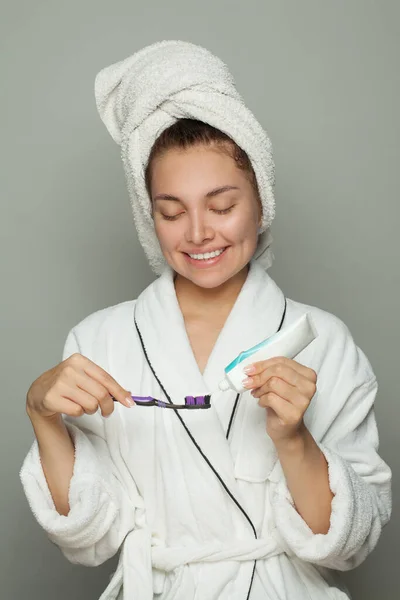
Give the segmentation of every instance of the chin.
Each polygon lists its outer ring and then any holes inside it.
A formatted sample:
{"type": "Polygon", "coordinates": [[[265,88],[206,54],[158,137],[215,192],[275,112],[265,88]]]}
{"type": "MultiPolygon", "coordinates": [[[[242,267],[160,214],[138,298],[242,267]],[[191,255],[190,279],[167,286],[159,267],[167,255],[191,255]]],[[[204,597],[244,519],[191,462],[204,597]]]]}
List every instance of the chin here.
{"type": "Polygon", "coordinates": [[[199,287],[206,289],[213,289],[218,287],[222,285],[232,277],[236,273],[228,273],[230,274],[223,273],[217,274],[219,273],[208,274],[202,273],[202,274],[190,276],[185,275],[186,278],[199,287]]]}
{"type": "Polygon", "coordinates": [[[174,270],[182,277],[190,281],[199,287],[206,289],[211,289],[219,287],[240,273],[248,265],[249,261],[239,264],[234,267],[233,266],[229,267],[226,265],[218,269],[214,268],[206,269],[202,269],[198,271],[190,268],[186,265],[171,265],[174,270]]]}

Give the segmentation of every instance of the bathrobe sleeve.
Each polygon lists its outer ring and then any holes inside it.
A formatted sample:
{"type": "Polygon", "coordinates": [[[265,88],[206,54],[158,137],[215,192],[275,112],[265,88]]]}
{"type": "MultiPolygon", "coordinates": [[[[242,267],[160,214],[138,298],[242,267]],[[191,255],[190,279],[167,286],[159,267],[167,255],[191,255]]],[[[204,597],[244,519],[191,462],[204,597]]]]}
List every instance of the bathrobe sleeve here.
{"type": "MultiPolygon", "coordinates": [[[[140,499],[134,488],[129,493],[111,457],[104,433],[104,420],[99,413],[92,415],[85,415],[76,418],[63,415],[64,422],[72,437],[75,448],[75,461],[68,494],[70,510],[67,516],[59,514],[55,507],[41,464],[37,440],[33,442],[20,471],[20,478],[31,509],[37,521],[46,532],[50,540],[59,547],[61,551],[70,562],[88,566],[97,566],[113,556],[118,550],[127,533],[134,528],[141,505],[140,499]]],[[[75,352],[83,353],[73,329],[69,333],[63,350],[63,360],[75,352]]]]}
{"type": "Polygon", "coordinates": [[[334,329],[328,338],[323,352],[325,357],[318,373],[317,392],[311,403],[305,422],[328,462],[329,485],[334,496],[332,501],[330,527],[326,534],[314,534],[296,510],[284,477],[279,478],[272,502],[277,530],[292,553],[301,559],[321,566],[344,571],[358,566],[374,548],[378,540],[383,526],[388,522],[391,512],[391,471],[378,454],[379,439],[374,411],[374,406],[378,385],[370,364],[364,353],[356,345],[347,327],[337,318],[334,329]]]}

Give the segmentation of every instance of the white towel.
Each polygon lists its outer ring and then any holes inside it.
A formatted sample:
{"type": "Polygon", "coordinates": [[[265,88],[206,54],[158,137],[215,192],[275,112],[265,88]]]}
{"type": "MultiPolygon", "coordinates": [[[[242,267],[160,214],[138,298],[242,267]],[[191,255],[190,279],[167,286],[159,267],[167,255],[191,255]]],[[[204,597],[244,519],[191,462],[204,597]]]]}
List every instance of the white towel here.
{"type": "Polygon", "coordinates": [[[102,69],[95,78],[95,98],[98,111],[111,136],[121,147],[121,152],[134,219],[139,238],[152,268],[157,274],[161,273],[166,263],[156,236],[151,215],[151,202],[145,186],[144,173],[150,151],[157,137],[168,127],[180,118],[191,118],[205,122],[221,130],[234,140],[248,155],[254,169],[259,189],[263,212],[257,247],[254,257],[266,270],[271,266],[274,256],[270,248],[272,241],[270,226],[275,214],[275,203],[273,190],[275,182],[275,169],[270,139],[253,114],[245,105],[235,86],[234,79],[224,62],[203,47],[184,41],[166,40],[145,47],[127,58],[102,69]]]}

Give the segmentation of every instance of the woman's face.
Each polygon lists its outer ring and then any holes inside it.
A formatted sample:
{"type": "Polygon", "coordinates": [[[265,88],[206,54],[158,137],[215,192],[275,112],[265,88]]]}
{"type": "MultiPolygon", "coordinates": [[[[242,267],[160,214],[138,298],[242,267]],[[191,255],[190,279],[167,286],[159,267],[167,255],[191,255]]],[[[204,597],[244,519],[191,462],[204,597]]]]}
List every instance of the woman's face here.
{"type": "Polygon", "coordinates": [[[237,167],[233,158],[219,150],[199,145],[186,150],[172,149],[156,159],[152,166],[151,196],[155,230],[165,259],[175,272],[199,286],[206,288],[213,288],[221,285],[242,270],[249,262],[256,248],[261,209],[255,192],[245,172],[237,167]],[[217,253],[210,257],[208,253],[217,253]]]}

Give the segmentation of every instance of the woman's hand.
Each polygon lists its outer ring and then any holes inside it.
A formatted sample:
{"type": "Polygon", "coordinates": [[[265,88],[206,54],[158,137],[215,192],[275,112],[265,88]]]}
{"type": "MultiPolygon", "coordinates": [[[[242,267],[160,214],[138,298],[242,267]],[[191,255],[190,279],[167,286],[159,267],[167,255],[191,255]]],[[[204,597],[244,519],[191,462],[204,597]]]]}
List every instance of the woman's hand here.
{"type": "Polygon", "coordinates": [[[68,358],[51,369],[45,372],[31,384],[27,394],[26,410],[30,418],[37,417],[51,419],[58,415],[63,413],[67,415],[77,417],[85,414],[94,414],[100,405],[102,416],[108,416],[114,411],[114,403],[111,394],[121,403],[128,407],[134,405],[129,392],[119,385],[106,371],[86,357],[76,352],[68,358]]]}
{"type": "Polygon", "coordinates": [[[266,408],[268,416],[267,421],[267,432],[276,445],[300,436],[304,433],[305,428],[303,420],[304,415],[316,391],[317,375],[315,371],[293,360],[283,357],[275,357],[264,361],[256,362],[243,370],[248,377],[243,384],[246,389],[252,389],[252,395],[259,399],[258,404],[266,408]]]}
{"type": "Polygon", "coordinates": [[[244,372],[253,379],[244,384],[247,389],[252,389],[253,396],[259,399],[259,405],[267,409],[267,432],[275,444],[284,475],[296,509],[310,528],[316,534],[326,534],[329,530],[333,494],[330,488],[327,462],[323,453],[304,424],[303,417],[317,389],[317,374],[313,370],[285,357],[276,357],[255,363],[252,370],[248,368],[244,372]]]}

